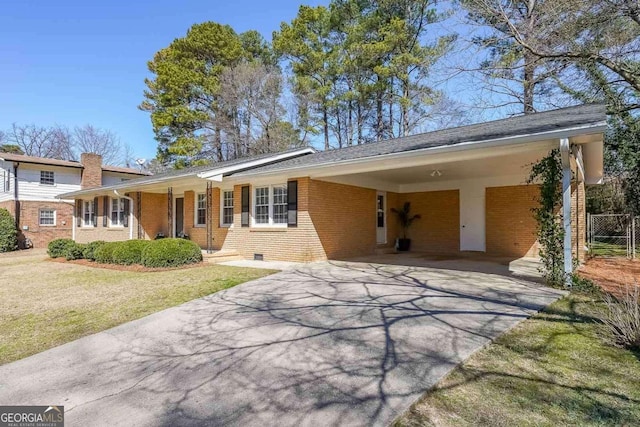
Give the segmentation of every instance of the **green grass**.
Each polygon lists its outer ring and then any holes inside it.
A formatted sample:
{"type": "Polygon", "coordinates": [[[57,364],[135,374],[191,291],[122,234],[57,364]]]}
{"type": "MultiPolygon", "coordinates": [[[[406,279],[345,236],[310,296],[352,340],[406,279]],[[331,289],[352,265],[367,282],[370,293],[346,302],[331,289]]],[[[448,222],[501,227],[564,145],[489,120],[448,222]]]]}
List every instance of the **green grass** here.
{"type": "Polygon", "coordinates": [[[573,294],[547,307],[546,311],[524,322],[473,356],[439,383],[435,389],[427,393],[406,413],[396,421],[395,426],[463,426],[467,425],[502,426],[546,426],[569,425],[591,426],[640,425],[640,354],[608,345],[603,327],[591,317],[596,310],[603,309],[587,296],[573,294]]]}
{"type": "Polygon", "coordinates": [[[274,271],[210,265],[177,270],[148,273],[102,269],[46,261],[43,257],[22,258],[0,259],[2,274],[0,281],[0,364],[11,362],[87,335],[98,332],[147,315],[236,285],[269,274],[274,271]]]}
{"type": "Polygon", "coordinates": [[[591,256],[627,256],[627,249],[626,245],[621,245],[603,242],[592,242],[589,248],[591,256]]]}

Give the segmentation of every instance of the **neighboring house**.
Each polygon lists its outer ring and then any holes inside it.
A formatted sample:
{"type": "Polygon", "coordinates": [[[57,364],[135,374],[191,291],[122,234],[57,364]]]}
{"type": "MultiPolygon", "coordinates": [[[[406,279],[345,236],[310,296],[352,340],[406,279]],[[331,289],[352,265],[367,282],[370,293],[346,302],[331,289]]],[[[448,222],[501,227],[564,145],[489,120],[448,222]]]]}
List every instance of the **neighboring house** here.
{"type": "Polygon", "coordinates": [[[603,133],[606,127],[605,108],[598,105],[587,105],[534,114],[322,152],[306,149],[216,164],[210,166],[143,178],[105,187],[68,193],[61,197],[76,200],[75,238],[79,241],[126,239],[152,239],[157,235],[174,236],[184,233],[204,248],[234,252],[248,258],[301,261],[343,258],[369,254],[392,247],[400,232],[391,210],[409,200],[413,212],[423,215],[410,230],[413,251],[445,253],[476,252],[513,258],[537,254],[535,223],[531,209],[536,205],[537,187],[526,184],[531,165],[555,148],[562,152],[565,175],[565,225],[569,231],[565,249],[576,257],[582,257],[585,244],[585,184],[600,184],[603,173],[603,133]],[[114,196],[129,199],[129,220],[125,223],[113,206],[114,196]],[[110,229],[125,226],[123,232],[117,234],[110,229]]]}
{"type": "Polygon", "coordinates": [[[0,153],[0,178],[2,182],[0,189],[0,208],[6,208],[15,217],[20,233],[19,238],[23,246],[26,238],[30,239],[34,247],[45,247],[52,240],[58,238],[73,238],[74,199],[58,198],[61,194],[83,189],[120,184],[125,181],[149,174],[134,169],[112,166],[102,165],[101,155],[82,153],[80,162],[44,158],[6,153],[0,153]]]}

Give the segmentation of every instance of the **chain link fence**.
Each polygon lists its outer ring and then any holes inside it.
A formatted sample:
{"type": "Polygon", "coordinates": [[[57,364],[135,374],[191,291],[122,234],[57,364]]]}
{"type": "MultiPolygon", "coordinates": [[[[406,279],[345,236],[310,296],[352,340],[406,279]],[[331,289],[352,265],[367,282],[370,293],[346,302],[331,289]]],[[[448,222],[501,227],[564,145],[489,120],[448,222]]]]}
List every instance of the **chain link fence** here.
{"type": "Polygon", "coordinates": [[[640,232],[640,217],[631,217],[630,215],[616,214],[599,214],[597,215],[589,215],[588,222],[588,235],[589,251],[592,256],[616,256],[633,257],[637,254],[636,250],[640,250],[640,236],[635,233],[636,227],[640,232]]]}

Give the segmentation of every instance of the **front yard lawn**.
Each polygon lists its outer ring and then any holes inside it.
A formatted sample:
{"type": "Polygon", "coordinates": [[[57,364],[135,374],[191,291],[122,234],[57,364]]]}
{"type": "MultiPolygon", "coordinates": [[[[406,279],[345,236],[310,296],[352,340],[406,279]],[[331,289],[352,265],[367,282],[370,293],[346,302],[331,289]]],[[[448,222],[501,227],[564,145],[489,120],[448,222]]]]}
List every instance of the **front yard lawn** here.
{"type": "Polygon", "coordinates": [[[90,334],[98,332],[147,315],[269,274],[274,271],[213,265],[158,272],[139,272],[111,270],[49,261],[43,252],[29,254],[19,253],[0,255],[0,364],[8,363],[90,334]]]}
{"type": "Polygon", "coordinates": [[[500,426],[578,425],[582,426],[611,425],[640,425],[640,354],[607,345],[600,334],[602,326],[591,317],[593,310],[591,298],[577,294],[572,294],[548,307],[545,311],[526,321],[474,355],[426,394],[396,422],[396,426],[452,426],[471,425],[500,426]]]}

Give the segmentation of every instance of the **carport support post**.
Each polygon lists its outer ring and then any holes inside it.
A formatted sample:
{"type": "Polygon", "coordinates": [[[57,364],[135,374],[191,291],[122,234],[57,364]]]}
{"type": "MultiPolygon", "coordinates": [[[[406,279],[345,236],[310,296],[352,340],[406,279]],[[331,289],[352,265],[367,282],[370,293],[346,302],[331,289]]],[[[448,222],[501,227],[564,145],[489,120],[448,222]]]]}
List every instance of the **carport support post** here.
{"type": "Polygon", "coordinates": [[[562,138],[560,141],[560,149],[562,164],[562,209],[563,219],[564,241],[563,247],[564,257],[565,286],[571,287],[572,283],[573,264],[572,253],[571,207],[571,181],[572,175],[571,170],[570,151],[570,147],[568,138],[562,138]]]}

